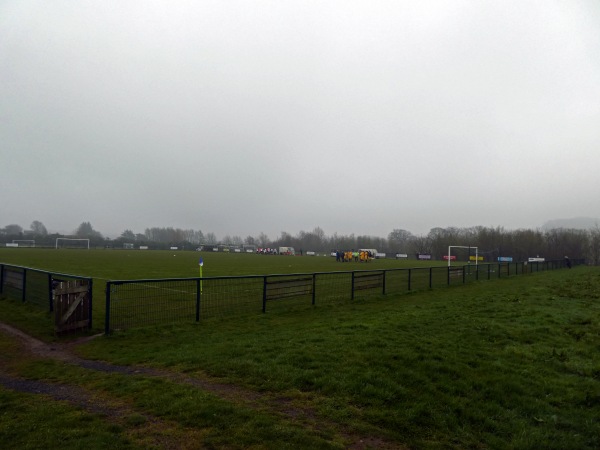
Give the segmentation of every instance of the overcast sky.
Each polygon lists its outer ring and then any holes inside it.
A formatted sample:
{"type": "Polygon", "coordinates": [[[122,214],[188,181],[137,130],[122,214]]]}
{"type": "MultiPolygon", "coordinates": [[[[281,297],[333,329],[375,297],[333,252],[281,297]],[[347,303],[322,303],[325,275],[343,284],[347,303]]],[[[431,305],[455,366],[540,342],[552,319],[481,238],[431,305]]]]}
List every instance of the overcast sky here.
{"type": "Polygon", "coordinates": [[[147,227],[175,227],[245,237],[263,232],[274,239],[283,231],[294,234],[320,226],[328,236],[337,233],[386,237],[395,227],[424,235],[433,227],[501,226],[510,229],[540,227],[546,220],[581,216],[600,217],[600,4],[599,0],[475,1],[354,0],[64,1],[0,0],[0,227],[16,223],[26,229],[37,219],[51,231],[70,233],[85,221],[108,237],[118,237],[126,228],[142,234],[147,227]]]}

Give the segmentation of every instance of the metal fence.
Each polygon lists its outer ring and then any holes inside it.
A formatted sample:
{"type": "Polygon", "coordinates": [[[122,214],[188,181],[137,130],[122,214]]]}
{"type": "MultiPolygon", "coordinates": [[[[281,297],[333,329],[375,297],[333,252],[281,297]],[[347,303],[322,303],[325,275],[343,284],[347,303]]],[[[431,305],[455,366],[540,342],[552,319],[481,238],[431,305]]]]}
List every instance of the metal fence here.
{"type": "Polygon", "coordinates": [[[54,302],[64,299],[65,294],[61,294],[59,300],[55,294],[59,291],[64,292],[64,287],[66,283],[85,285],[87,293],[86,307],[89,317],[89,329],[92,325],[92,292],[93,282],[92,278],[60,273],[51,272],[14,265],[0,264],[0,293],[3,297],[28,303],[44,309],[51,313],[55,312],[57,306],[54,302]]]}
{"type": "MultiPolygon", "coordinates": [[[[404,293],[508,277],[517,275],[564,268],[566,261],[558,261],[501,263],[442,267],[409,268],[272,275],[225,277],[133,280],[108,281],[106,287],[105,334],[112,331],[144,326],[198,321],[209,318],[236,316],[250,313],[287,311],[296,308],[305,308],[317,304],[338,303],[380,295],[404,293]]],[[[574,260],[573,265],[582,264],[584,260],[574,260]]]]}

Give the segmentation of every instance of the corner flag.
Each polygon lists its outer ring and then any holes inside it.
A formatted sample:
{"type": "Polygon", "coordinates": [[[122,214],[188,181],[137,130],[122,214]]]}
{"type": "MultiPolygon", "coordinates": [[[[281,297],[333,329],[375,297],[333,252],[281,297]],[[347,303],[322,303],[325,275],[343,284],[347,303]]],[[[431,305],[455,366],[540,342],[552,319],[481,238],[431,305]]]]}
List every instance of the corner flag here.
{"type": "MultiPolygon", "coordinates": [[[[202,276],[203,259],[201,256],[199,259],[199,274],[200,278],[202,278],[203,274],[202,276]]],[[[202,284],[203,284],[201,279],[200,281],[200,290],[202,293],[202,288],[203,288],[202,284]]]]}

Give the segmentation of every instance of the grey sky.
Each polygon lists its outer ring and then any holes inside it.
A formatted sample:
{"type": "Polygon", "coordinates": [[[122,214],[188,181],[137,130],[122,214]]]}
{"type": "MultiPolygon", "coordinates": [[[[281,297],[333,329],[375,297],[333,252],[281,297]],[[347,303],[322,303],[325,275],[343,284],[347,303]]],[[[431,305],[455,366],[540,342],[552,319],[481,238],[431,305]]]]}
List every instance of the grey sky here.
{"type": "Polygon", "coordinates": [[[596,0],[544,1],[252,1],[58,1],[0,0],[0,124],[1,188],[0,227],[14,222],[26,228],[38,219],[51,231],[70,232],[86,220],[97,230],[114,238],[127,228],[140,233],[147,227],[193,228],[223,236],[292,233],[320,226],[327,233],[385,236],[396,227],[421,234],[436,226],[503,226],[507,228],[538,228],[548,219],[600,215],[600,3],[596,0]]]}

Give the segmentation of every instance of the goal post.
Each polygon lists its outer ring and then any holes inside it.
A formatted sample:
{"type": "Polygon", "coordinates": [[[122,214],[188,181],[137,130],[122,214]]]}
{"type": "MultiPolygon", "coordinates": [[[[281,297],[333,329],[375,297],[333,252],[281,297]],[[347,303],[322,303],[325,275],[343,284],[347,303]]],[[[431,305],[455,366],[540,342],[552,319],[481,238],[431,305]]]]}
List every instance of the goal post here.
{"type": "Polygon", "coordinates": [[[248,253],[256,253],[257,247],[256,245],[252,244],[243,244],[242,246],[243,252],[248,253]]]}
{"type": "Polygon", "coordinates": [[[470,246],[449,246],[448,249],[448,267],[452,266],[451,265],[451,249],[454,248],[458,248],[469,249],[469,257],[470,255],[470,249],[475,249],[475,262],[477,266],[478,264],[478,259],[479,261],[478,254],[478,247],[470,246]]]}
{"type": "Polygon", "coordinates": [[[90,249],[90,238],[56,238],[56,242],[55,247],[56,249],[63,248],[86,249],[90,249]]]}

